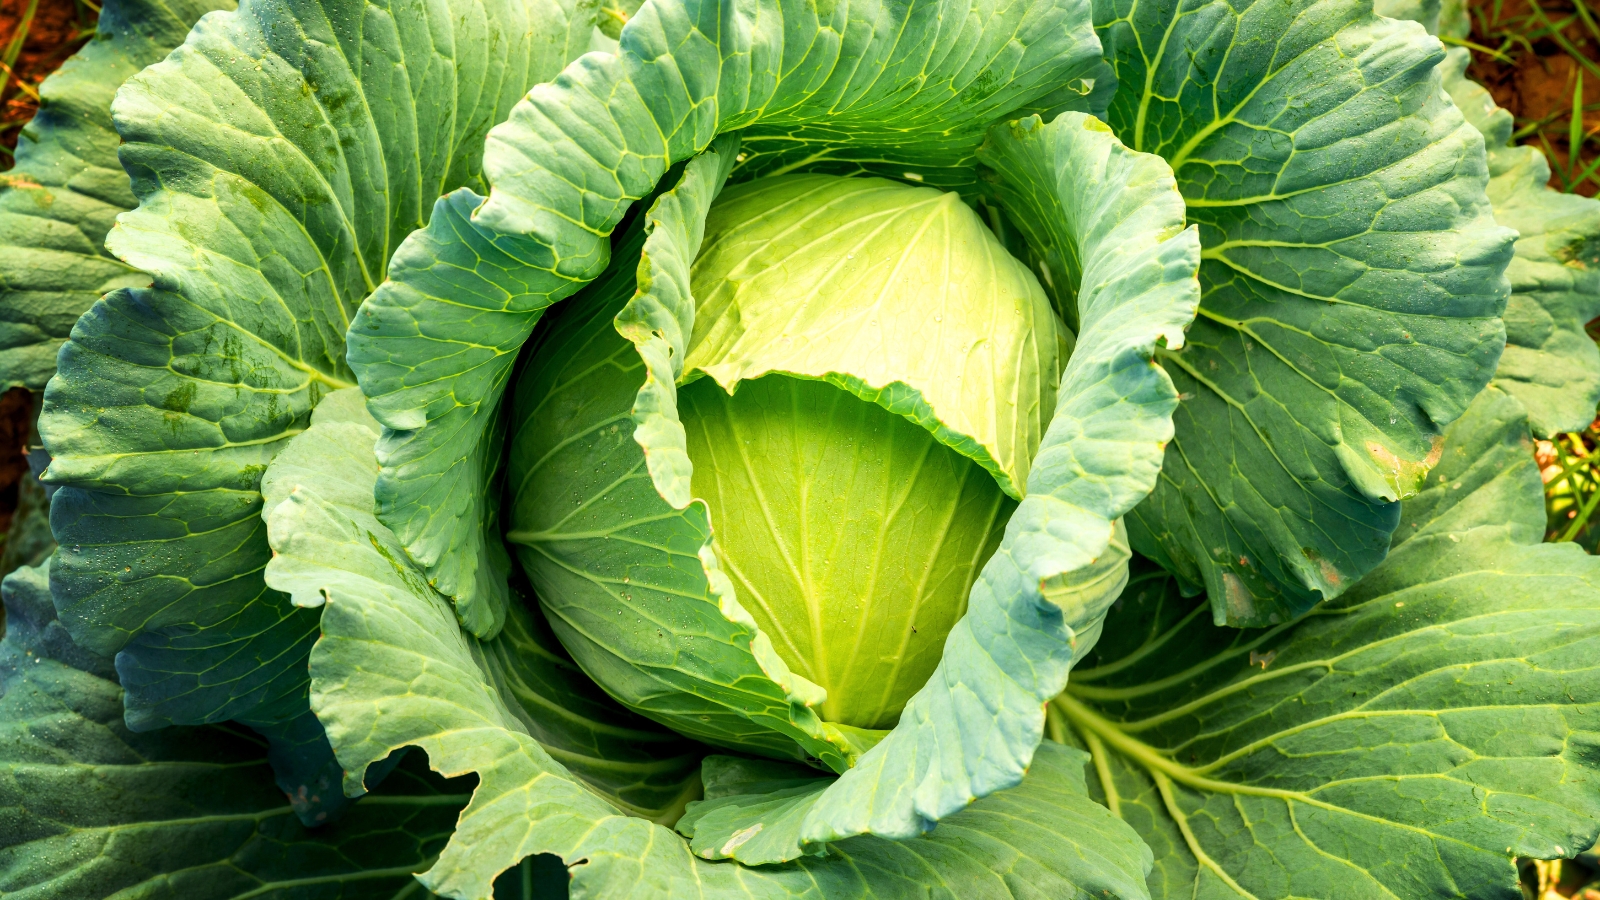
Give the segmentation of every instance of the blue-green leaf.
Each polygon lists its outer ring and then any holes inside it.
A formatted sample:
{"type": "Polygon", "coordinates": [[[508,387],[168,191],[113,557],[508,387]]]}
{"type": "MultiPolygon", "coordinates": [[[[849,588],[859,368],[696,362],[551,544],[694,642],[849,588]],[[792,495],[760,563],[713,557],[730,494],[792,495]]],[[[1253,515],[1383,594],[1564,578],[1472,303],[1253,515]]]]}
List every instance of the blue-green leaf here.
{"type": "Polygon", "coordinates": [[[1600,201],[1548,187],[1550,166],[1538,149],[1511,145],[1512,119],[1510,113],[1496,106],[1487,91],[1464,75],[1471,55],[1464,47],[1451,50],[1441,65],[1444,87],[1468,119],[1483,135],[1487,148],[1490,179],[1487,189],[1497,223],[1518,230],[1519,236],[1508,272],[1512,290],[1504,315],[1508,342],[1495,373],[1494,384],[1516,398],[1527,408],[1532,429],[1543,438],[1562,431],[1581,430],[1593,420],[1600,397],[1600,351],[1584,326],[1600,314],[1600,201]]]}
{"type": "MultiPolygon", "coordinates": [[[[701,747],[622,709],[579,671],[544,622],[523,605],[533,601],[519,592],[502,629],[492,641],[465,640],[475,669],[459,689],[490,692],[506,701],[506,727],[537,740],[539,746],[621,810],[651,819],[672,821],[697,793],[701,747]]],[[[397,583],[406,590],[436,596],[406,560],[393,535],[373,518],[373,488],[378,468],[373,452],[379,427],[364,410],[360,393],[352,389],[331,395],[318,409],[311,428],[279,454],[262,480],[274,556],[266,571],[267,581],[302,607],[318,607],[340,590],[393,592],[397,583]],[[341,562],[330,569],[330,555],[341,562]]],[[[363,782],[347,772],[347,786],[355,789],[363,782]]],[[[379,772],[367,768],[365,778],[369,784],[379,772]]]]}
{"type": "Polygon", "coordinates": [[[1512,900],[1521,896],[1511,857],[1568,857],[1593,844],[1600,821],[1600,777],[1595,749],[1600,737],[1600,561],[1569,544],[1543,544],[1543,492],[1529,445],[1527,415],[1516,399],[1490,386],[1449,429],[1441,461],[1424,490],[1402,505],[1401,525],[1388,558],[1348,591],[1291,623],[1264,630],[1217,629],[1204,620],[1205,601],[1181,598],[1171,577],[1146,563],[1107,622],[1106,638],[1055,706],[1095,758],[1102,800],[1140,831],[1157,855],[1149,886],[1155,898],[1367,898],[1458,897],[1512,900]]]}
{"type": "Polygon", "coordinates": [[[1120,80],[1107,120],[1129,147],[1162,155],[1172,166],[1203,245],[1201,310],[1184,349],[1159,355],[1183,396],[1161,481],[1128,523],[1134,546],[1210,596],[1216,621],[1248,626],[1286,621],[1321,599],[1336,596],[1382,559],[1398,519],[1398,500],[1414,493],[1437,458],[1440,435],[1490,377],[1500,356],[1512,232],[1495,226],[1484,191],[1488,176],[1480,138],[1440,89],[1441,46],[1418,25],[1374,17],[1369,3],[1332,0],[1231,4],[1217,0],[1097,0],[1096,24],[1120,80]]]}
{"type": "MultiPolygon", "coordinates": [[[[1559,431],[1581,430],[1591,421],[1600,398],[1600,350],[1585,331],[1585,325],[1600,314],[1600,201],[1551,189],[1549,163],[1536,148],[1512,143],[1513,117],[1497,106],[1488,91],[1465,75],[1472,56],[1464,47],[1450,50],[1440,65],[1443,87],[1471,125],[1484,136],[1490,178],[1487,191],[1497,223],[1517,229],[1519,235],[1507,274],[1513,289],[1504,314],[1507,341],[1493,383],[1524,403],[1535,434],[1545,438],[1559,431]]],[[[1418,21],[1431,33],[1465,40],[1471,26],[1462,2],[1377,2],[1375,6],[1381,15],[1418,21]]]]}
{"type": "Polygon", "coordinates": [[[340,822],[310,831],[295,820],[296,801],[317,801],[316,797],[287,798],[275,788],[264,743],[242,729],[219,725],[137,734],[123,724],[121,697],[111,662],[76,645],[56,619],[44,567],[20,569],[4,581],[7,632],[0,651],[0,893],[17,900],[79,900],[115,897],[142,900],[307,900],[311,898],[386,900],[416,893],[411,873],[428,864],[449,838],[471,785],[450,784],[429,773],[417,754],[387,778],[382,791],[359,802],[340,822]]]}
{"type": "MultiPolygon", "coordinates": [[[[312,653],[313,705],[348,773],[347,789],[358,789],[369,766],[404,746],[420,746],[441,773],[478,774],[478,786],[450,844],[420,879],[431,889],[462,900],[488,897],[495,876],[533,853],[556,853],[571,867],[572,895],[613,898],[808,898],[927,897],[956,899],[1018,896],[1143,899],[1150,856],[1131,830],[1087,797],[1082,753],[1051,745],[1040,751],[1023,785],[977,802],[928,836],[901,843],[866,836],[831,845],[828,855],[781,866],[753,868],[698,860],[672,831],[608,803],[588,772],[557,751],[549,736],[571,727],[567,703],[528,703],[523,691],[494,675],[491,648],[505,645],[511,626],[487,644],[463,632],[451,606],[400,553],[397,538],[354,502],[376,481],[376,459],[357,459],[352,424],[326,422],[298,437],[280,460],[300,459],[298,483],[268,515],[273,543],[281,552],[267,576],[305,602],[323,604],[323,636],[312,653]]],[[[641,732],[630,735],[607,731],[603,717],[594,724],[601,759],[622,770],[671,760],[641,732]],[[642,744],[645,761],[625,762],[621,747],[642,744]]],[[[756,789],[749,778],[728,778],[725,764],[710,768],[710,797],[756,789]]],[[[511,624],[525,613],[512,606],[511,624]]],[[[626,715],[612,707],[612,722],[626,715]]]]}
{"type": "MultiPolygon", "coordinates": [[[[748,865],[768,864],[792,860],[801,841],[801,827],[818,794],[834,781],[806,767],[774,761],[708,755],[701,766],[706,798],[690,804],[674,828],[690,841],[690,850],[703,859],[736,859],[748,865]]],[[[819,846],[812,854],[821,856],[827,851],[819,846]]]]}
{"type": "Polygon", "coordinates": [[[138,204],[117,156],[119,139],[112,125],[111,100],[123,82],[179,45],[199,17],[210,10],[234,8],[233,0],[106,0],[100,11],[94,38],[40,85],[41,108],[18,136],[14,166],[0,178],[0,390],[18,386],[41,392],[55,371],[57,354],[75,321],[101,295],[118,287],[147,284],[150,279],[106,251],[103,244],[116,216],[138,204]]]}
{"type": "Polygon", "coordinates": [[[58,486],[51,519],[62,548],[51,575],[63,622],[86,647],[119,660],[131,723],[140,728],[248,717],[272,722],[304,711],[305,655],[315,635],[316,615],[295,609],[260,579],[269,555],[257,487],[263,470],[324,394],[355,382],[344,360],[345,329],[362,299],[384,278],[389,256],[408,232],[425,224],[433,198],[460,185],[484,186],[480,169],[483,136],[532,82],[550,76],[589,41],[591,7],[518,0],[248,0],[240,10],[207,16],[177,51],[124,84],[112,112],[140,208],[122,215],[109,241],[112,251],[155,283],[109,294],[78,320],[47,393],[40,429],[53,458],[47,479],[58,486]]]}

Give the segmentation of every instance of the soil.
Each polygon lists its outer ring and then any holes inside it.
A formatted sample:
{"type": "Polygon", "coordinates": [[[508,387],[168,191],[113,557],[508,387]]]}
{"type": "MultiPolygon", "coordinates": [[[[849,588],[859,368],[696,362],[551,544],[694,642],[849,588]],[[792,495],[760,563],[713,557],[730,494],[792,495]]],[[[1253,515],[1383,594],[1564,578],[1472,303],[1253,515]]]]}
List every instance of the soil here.
{"type": "Polygon", "coordinates": [[[37,85],[92,36],[99,5],[86,0],[0,0],[0,63],[6,63],[10,71],[0,67],[0,78],[4,78],[4,86],[0,90],[0,145],[7,151],[0,154],[0,170],[10,169],[18,134],[37,109],[37,85]],[[12,51],[20,31],[23,41],[12,51]]]}
{"type": "Polygon", "coordinates": [[[30,475],[26,457],[28,440],[34,417],[34,399],[25,388],[15,388],[0,395],[0,533],[8,532],[17,506],[19,483],[23,477],[30,475]]]}
{"type": "Polygon", "coordinates": [[[1586,0],[1587,23],[1575,4],[1585,0],[1545,0],[1537,13],[1527,0],[1471,0],[1473,59],[1468,75],[1488,88],[1498,104],[1514,114],[1520,142],[1541,148],[1552,163],[1551,187],[1594,197],[1600,189],[1600,167],[1587,178],[1578,177],[1600,156],[1600,72],[1600,2],[1586,0]],[[1570,162],[1574,96],[1581,72],[1583,79],[1578,171],[1574,172],[1570,162]],[[1552,31],[1547,24],[1562,26],[1552,31]]]}

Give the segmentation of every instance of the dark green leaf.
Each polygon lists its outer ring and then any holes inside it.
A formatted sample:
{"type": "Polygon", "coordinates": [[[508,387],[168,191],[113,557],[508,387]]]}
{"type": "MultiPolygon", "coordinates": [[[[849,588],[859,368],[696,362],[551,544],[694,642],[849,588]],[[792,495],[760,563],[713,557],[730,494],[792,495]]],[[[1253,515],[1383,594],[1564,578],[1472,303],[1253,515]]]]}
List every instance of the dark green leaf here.
{"type": "Polygon", "coordinates": [[[1526,413],[1515,399],[1491,387],[1449,429],[1441,462],[1423,492],[1405,502],[1393,549],[1386,561],[1340,597],[1317,607],[1296,622],[1257,632],[1215,628],[1204,621],[1204,601],[1182,599],[1172,579],[1146,563],[1107,622],[1106,637],[1056,705],[1093,755],[1103,800],[1138,830],[1157,853],[1150,889],[1156,898],[1500,898],[1520,898],[1511,857],[1567,857],[1593,844],[1600,816],[1600,562],[1570,544],[1542,544],[1542,490],[1529,445],[1526,413]]]}
{"type": "MultiPolygon", "coordinates": [[[[930,835],[901,843],[863,836],[831,844],[827,856],[767,868],[698,860],[675,834],[602,799],[617,796],[604,781],[611,774],[681,771],[670,742],[614,708],[587,724],[583,716],[600,712],[596,702],[528,687],[534,682],[503,677],[515,665],[526,671],[548,670],[548,662],[510,637],[524,612],[515,606],[500,636],[484,643],[461,630],[451,605],[403,556],[396,537],[373,518],[371,492],[377,473],[370,428],[330,415],[293,441],[266,479],[276,504],[268,515],[276,557],[267,576],[302,602],[323,605],[323,638],[312,653],[313,703],[348,773],[347,788],[358,790],[369,767],[403,746],[420,746],[443,773],[479,775],[480,783],[450,846],[422,878],[429,887],[451,897],[481,899],[500,874],[531,854],[556,853],[571,866],[573,895],[612,898],[806,898],[928,897],[964,900],[1021,896],[1142,900],[1149,855],[1132,831],[1088,798],[1083,780],[1083,753],[1051,745],[1040,750],[1023,785],[986,798],[941,823],[930,835]],[[591,753],[573,752],[572,738],[588,731],[591,753]]],[[[761,788],[720,764],[707,771],[712,799],[761,788]]],[[[534,866],[501,879],[531,885],[534,866]]],[[[336,395],[323,409],[342,405],[336,395]]]]}
{"type": "Polygon", "coordinates": [[[233,0],[107,0],[101,8],[94,38],[38,87],[42,100],[39,111],[18,136],[15,166],[0,177],[0,390],[18,386],[41,392],[55,371],[57,353],[75,321],[100,295],[119,287],[148,284],[149,278],[111,255],[103,245],[117,215],[138,205],[117,155],[119,140],[111,119],[111,100],[123,82],[179,45],[200,15],[215,9],[233,9],[233,0]]]}
{"type": "Polygon", "coordinates": [[[1184,349],[1160,354],[1183,398],[1159,484],[1128,522],[1135,549],[1169,567],[1192,589],[1208,590],[1216,621],[1245,626],[1284,622],[1323,598],[1337,596],[1382,559],[1399,516],[1398,500],[1414,493],[1436,459],[1441,432],[1489,379],[1500,356],[1512,233],[1495,225],[1484,192],[1488,177],[1480,138],[1440,89],[1441,46],[1418,26],[1372,16],[1370,3],[1326,0],[1232,4],[1215,0],[1097,0],[1095,22],[1120,80],[1108,120],[1126,145],[1167,158],[1203,243],[1200,311],[1184,349]]]}
{"type": "MultiPolygon", "coordinates": [[[[506,701],[507,726],[537,741],[539,746],[622,810],[650,819],[672,822],[698,793],[701,747],[621,708],[580,672],[544,622],[523,605],[520,593],[499,634],[489,641],[468,640],[467,649],[476,669],[456,687],[469,692],[492,692],[506,701]]],[[[311,428],[278,455],[262,481],[275,557],[266,572],[270,584],[289,593],[298,605],[321,606],[334,585],[347,584],[370,590],[374,584],[392,592],[397,575],[403,588],[433,594],[408,563],[392,535],[372,517],[378,426],[364,410],[360,393],[350,389],[333,395],[317,409],[311,428]],[[330,552],[340,558],[340,569],[330,571],[325,562],[330,552]]],[[[363,782],[346,772],[347,787],[357,791],[363,782]]],[[[370,768],[364,773],[367,786],[383,774],[370,768]]]]}
{"type": "Polygon", "coordinates": [[[471,785],[451,784],[429,773],[418,754],[389,777],[381,794],[363,799],[339,822],[310,832],[296,820],[293,803],[275,788],[264,742],[229,726],[169,729],[150,734],[133,733],[123,724],[121,697],[110,662],[74,644],[55,616],[43,568],[24,568],[3,582],[9,630],[0,646],[0,893],[17,900],[87,900],[114,896],[131,900],[382,900],[421,895],[410,874],[427,866],[448,840],[471,785]]]}
{"type": "Polygon", "coordinates": [[[132,78],[118,94],[114,117],[139,208],[122,216],[108,244],[125,262],[150,274],[154,286],[112,292],[79,319],[46,394],[41,430],[53,458],[47,479],[58,486],[51,521],[62,547],[51,577],[63,622],[85,646],[119,659],[131,724],[141,728],[242,718],[269,721],[291,718],[305,710],[305,660],[318,620],[266,587],[259,574],[269,557],[257,484],[265,467],[326,393],[355,382],[343,358],[345,329],[362,299],[383,279],[390,255],[409,231],[425,225],[434,197],[463,184],[481,187],[482,137],[530,84],[554,73],[590,40],[592,7],[516,0],[325,0],[248,0],[239,11],[208,16],[169,58],[132,78]]]}

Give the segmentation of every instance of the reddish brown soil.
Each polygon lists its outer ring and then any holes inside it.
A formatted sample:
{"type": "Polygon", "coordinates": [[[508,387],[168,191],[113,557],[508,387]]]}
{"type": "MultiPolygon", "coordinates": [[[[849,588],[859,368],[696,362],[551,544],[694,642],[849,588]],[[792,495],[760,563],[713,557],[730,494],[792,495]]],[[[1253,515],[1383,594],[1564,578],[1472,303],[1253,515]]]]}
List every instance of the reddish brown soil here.
{"type": "MultiPolygon", "coordinates": [[[[1542,0],[1543,21],[1526,0],[1471,0],[1469,7],[1473,21],[1471,42],[1500,52],[1498,56],[1475,48],[1469,75],[1489,89],[1498,104],[1513,113],[1518,129],[1529,129],[1518,141],[1544,150],[1554,170],[1550,185],[1558,189],[1568,189],[1569,160],[1573,101],[1579,71],[1583,71],[1583,105],[1597,107],[1583,112],[1579,157],[1581,173],[1600,153],[1600,75],[1579,63],[1570,50],[1590,61],[1600,62],[1600,34],[1580,17],[1575,3],[1585,0],[1542,0]],[[1558,31],[1564,42],[1551,34],[1545,22],[1557,25],[1572,20],[1558,31]]],[[[1600,190],[1600,169],[1592,177],[1580,180],[1569,189],[1592,197],[1600,190]]],[[[1586,0],[1590,21],[1600,24],[1600,2],[1586,0]]]]}
{"type": "Polygon", "coordinates": [[[37,107],[37,86],[83,43],[92,33],[99,6],[85,0],[36,0],[30,19],[28,12],[31,0],[0,0],[0,63],[21,27],[27,30],[11,73],[0,68],[4,84],[0,91],[0,143],[8,152],[0,153],[0,170],[10,168],[12,161],[10,151],[15,148],[20,129],[33,115],[37,107]]]}

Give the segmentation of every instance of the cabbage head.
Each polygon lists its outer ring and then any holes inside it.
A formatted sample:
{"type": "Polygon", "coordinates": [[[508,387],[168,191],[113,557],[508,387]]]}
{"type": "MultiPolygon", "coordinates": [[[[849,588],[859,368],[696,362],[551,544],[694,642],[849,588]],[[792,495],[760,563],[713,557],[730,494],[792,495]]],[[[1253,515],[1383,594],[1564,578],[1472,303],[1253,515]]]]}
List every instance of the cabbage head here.
{"type": "MultiPolygon", "coordinates": [[[[980,567],[993,552],[1015,507],[1054,402],[1066,334],[1037,280],[954,193],[873,178],[786,174],[746,182],[726,190],[708,210],[701,253],[690,270],[695,319],[678,384],[677,421],[694,497],[701,498],[727,585],[793,676],[810,683],[822,721],[863,729],[886,729],[932,672],[980,567]]],[[[594,613],[613,601],[610,592],[567,573],[592,570],[594,559],[568,559],[564,551],[574,516],[594,525],[656,514],[667,501],[653,485],[642,499],[620,485],[640,460],[624,428],[644,375],[643,362],[614,327],[620,301],[590,309],[572,303],[536,344],[514,385],[507,455],[507,535],[562,639],[597,674],[665,636],[646,628],[622,629],[614,646],[586,639],[594,613]],[[582,507],[563,499],[582,483],[582,507]]],[[[648,714],[651,704],[620,676],[603,680],[613,694],[648,714]]],[[[661,616],[623,590],[624,616],[661,616]]],[[[693,718],[662,714],[684,733],[701,734],[693,718]]],[[[650,580],[630,567],[629,588],[650,591],[650,580]]]]}
{"type": "Polygon", "coordinates": [[[3,582],[9,625],[0,652],[0,810],[0,892],[21,897],[547,897],[1507,897],[1516,897],[1513,857],[1567,857],[1593,844],[1600,810],[1589,716],[1599,712],[1600,571],[1590,558],[1538,544],[1538,480],[1523,445],[1600,401],[1600,356],[1572,343],[1599,306],[1600,204],[1539,194],[1538,160],[1484,143],[1502,125],[1429,30],[1460,16],[1350,2],[645,0],[245,0],[236,8],[107,0],[104,34],[46,92],[85,114],[41,122],[0,202],[2,374],[42,394],[54,557],[3,582]]]}

